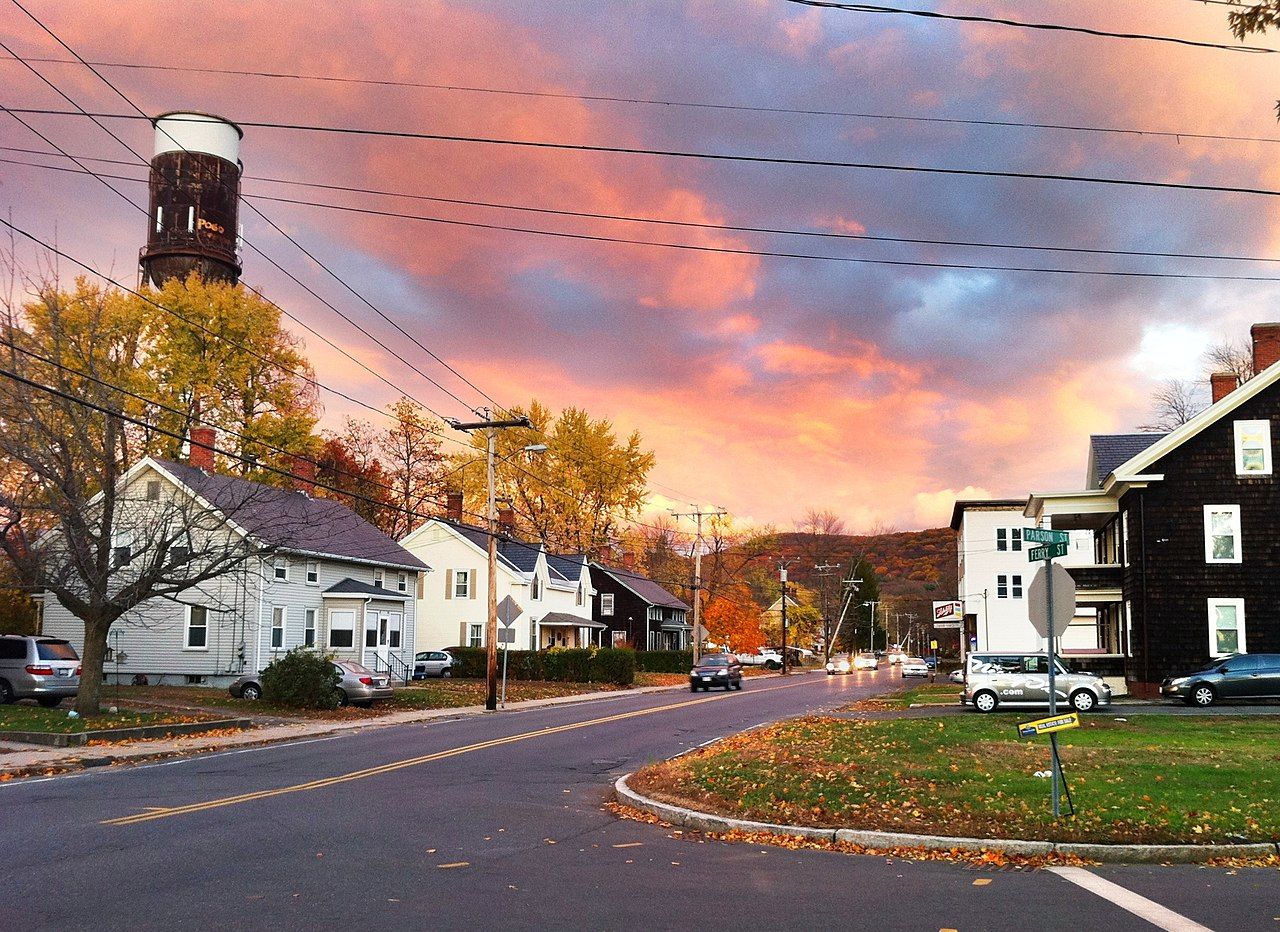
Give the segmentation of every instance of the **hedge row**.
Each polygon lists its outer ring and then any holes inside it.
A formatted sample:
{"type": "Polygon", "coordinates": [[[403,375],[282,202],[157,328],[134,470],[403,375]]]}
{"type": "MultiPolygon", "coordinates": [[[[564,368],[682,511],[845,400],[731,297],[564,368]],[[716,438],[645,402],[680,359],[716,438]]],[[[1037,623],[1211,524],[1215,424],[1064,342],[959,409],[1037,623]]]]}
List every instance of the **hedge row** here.
{"type": "MultiPolygon", "coordinates": [[[[637,666],[635,651],[621,648],[555,648],[542,651],[508,650],[507,655],[507,675],[509,679],[594,683],[606,683],[628,687],[634,683],[637,666]]],[[[486,652],[484,648],[454,647],[448,649],[457,664],[456,676],[482,678],[486,673],[486,652]]],[[[501,670],[503,652],[499,651],[499,667],[501,670]]]]}
{"type": "Polygon", "coordinates": [[[636,657],[637,667],[640,671],[659,673],[687,673],[693,665],[693,655],[691,650],[656,650],[639,652],[636,657]]]}

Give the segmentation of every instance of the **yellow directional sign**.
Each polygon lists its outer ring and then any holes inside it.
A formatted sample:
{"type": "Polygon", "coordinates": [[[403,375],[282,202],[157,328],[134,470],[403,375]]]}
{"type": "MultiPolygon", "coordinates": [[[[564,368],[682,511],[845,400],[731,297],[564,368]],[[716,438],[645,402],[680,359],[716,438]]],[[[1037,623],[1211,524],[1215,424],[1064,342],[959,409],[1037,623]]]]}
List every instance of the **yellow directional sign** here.
{"type": "Polygon", "coordinates": [[[1073,712],[1018,724],[1017,728],[1020,737],[1033,737],[1079,727],[1080,721],[1078,713],[1073,712]]]}

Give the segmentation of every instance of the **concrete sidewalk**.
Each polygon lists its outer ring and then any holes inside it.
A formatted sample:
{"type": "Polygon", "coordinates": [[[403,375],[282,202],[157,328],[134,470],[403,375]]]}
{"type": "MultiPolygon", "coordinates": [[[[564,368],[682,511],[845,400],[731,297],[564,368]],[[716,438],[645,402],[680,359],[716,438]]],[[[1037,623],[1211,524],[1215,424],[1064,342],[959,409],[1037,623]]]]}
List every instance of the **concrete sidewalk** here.
{"type": "MultiPolygon", "coordinates": [[[[332,721],[316,720],[269,724],[236,732],[179,737],[67,748],[42,747],[0,740],[0,782],[20,777],[67,772],[90,767],[190,755],[323,737],[375,728],[486,714],[483,705],[456,708],[392,712],[380,717],[353,721],[332,721]]],[[[514,712],[588,702],[614,700],[642,694],[687,690],[688,686],[681,684],[593,692],[567,696],[508,703],[504,712],[514,712]]]]}

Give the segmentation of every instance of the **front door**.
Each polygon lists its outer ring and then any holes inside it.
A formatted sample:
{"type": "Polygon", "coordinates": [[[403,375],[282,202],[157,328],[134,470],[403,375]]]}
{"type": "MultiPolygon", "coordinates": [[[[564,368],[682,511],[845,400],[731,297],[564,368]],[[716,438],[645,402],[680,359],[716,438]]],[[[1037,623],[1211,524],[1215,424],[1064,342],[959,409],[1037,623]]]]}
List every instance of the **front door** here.
{"type": "Polygon", "coordinates": [[[387,658],[390,651],[389,644],[389,633],[390,627],[389,616],[388,612],[366,612],[366,620],[363,662],[377,669],[387,670],[387,658]]]}

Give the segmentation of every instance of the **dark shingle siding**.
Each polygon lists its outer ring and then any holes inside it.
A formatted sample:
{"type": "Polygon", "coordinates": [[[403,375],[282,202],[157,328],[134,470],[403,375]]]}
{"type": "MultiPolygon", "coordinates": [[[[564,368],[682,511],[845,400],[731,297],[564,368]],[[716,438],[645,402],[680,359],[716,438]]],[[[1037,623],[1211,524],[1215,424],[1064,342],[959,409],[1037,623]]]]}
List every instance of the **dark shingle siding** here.
{"type": "Polygon", "coordinates": [[[1099,488],[1108,475],[1127,461],[1145,450],[1166,435],[1162,433],[1141,433],[1105,435],[1093,435],[1090,439],[1090,462],[1092,466],[1091,488],[1099,488]]]}

